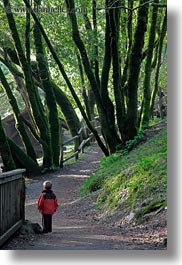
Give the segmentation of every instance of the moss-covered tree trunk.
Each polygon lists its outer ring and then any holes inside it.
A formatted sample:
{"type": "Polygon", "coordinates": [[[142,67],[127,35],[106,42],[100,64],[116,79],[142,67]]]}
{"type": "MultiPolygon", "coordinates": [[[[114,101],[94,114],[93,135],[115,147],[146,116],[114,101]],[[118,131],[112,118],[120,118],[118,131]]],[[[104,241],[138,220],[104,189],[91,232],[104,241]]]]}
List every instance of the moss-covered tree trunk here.
{"type": "MultiPolygon", "coordinates": [[[[126,137],[125,138],[124,132],[126,115],[125,110],[124,96],[123,92],[121,88],[121,66],[120,59],[119,42],[120,22],[120,11],[119,6],[124,4],[123,1],[118,1],[112,6],[116,8],[114,8],[108,11],[109,15],[110,29],[111,52],[113,69],[113,85],[115,98],[116,106],[116,110],[117,122],[121,137],[123,142],[124,142],[126,137]]],[[[112,1],[109,1],[109,5],[110,3],[112,1]]]]}
{"type": "MultiPolygon", "coordinates": [[[[111,40],[110,21],[109,14],[110,13],[106,12],[106,20],[105,39],[104,56],[103,61],[103,65],[101,75],[100,93],[102,101],[103,106],[103,110],[100,114],[103,133],[111,153],[114,153],[116,150],[116,148],[121,142],[118,135],[116,131],[115,120],[114,110],[114,106],[109,96],[108,88],[109,74],[111,66],[111,40]]],[[[109,1],[106,1],[106,2],[108,6],[109,1]]]]}
{"type": "Polygon", "coordinates": [[[153,6],[152,13],[152,17],[150,30],[149,35],[148,48],[146,61],[145,68],[145,74],[143,88],[143,111],[141,123],[141,128],[145,128],[148,126],[150,118],[150,113],[151,115],[150,109],[151,91],[150,84],[152,68],[152,63],[153,53],[155,42],[156,28],[157,16],[158,12],[158,8],[157,4],[159,3],[159,0],[156,0],[154,1],[155,5],[153,6]]]}
{"type": "Polygon", "coordinates": [[[19,36],[16,26],[16,25],[12,12],[10,12],[11,8],[10,4],[8,0],[3,0],[5,10],[10,10],[6,14],[10,30],[11,31],[14,42],[15,48],[17,52],[19,61],[22,69],[23,71],[26,87],[31,105],[32,110],[35,121],[41,137],[44,143],[42,146],[44,155],[43,160],[43,166],[47,168],[51,167],[52,165],[52,156],[50,140],[50,135],[48,126],[47,122],[40,97],[38,93],[38,91],[33,82],[30,65],[27,60],[24,53],[19,36]]]}
{"type": "Polygon", "coordinates": [[[98,57],[99,59],[98,42],[98,31],[97,27],[98,23],[97,14],[97,0],[92,0],[92,12],[93,28],[94,42],[93,52],[94,54],[94,70],[97,83],[100,88],[100,84],[99,67],[99,61],[98,57]]]}
{"type": "Polygon", "coordinates": [[[147,28],[148,14],[148,10],[149,4],[147,0],[140,0],[140,8],[138,9],[137,22],[134,38],[133,44],[131,50],[130,58],[129,63],[128,80],[127,95],[128,93],[127,112],[127,117],[126,122],[125,135],[127,135],[128,140],[133,138],[137,134],[138,124],[138,85],[140,69],[142,58],[142,51],[144,44],[144,38],[145,32],[147,28]]]}
{"type": "Polygon", "coordinates": [[[80,75],[81,82],[82,88],[82,94],[84,102],[87,115],[90,121],[91,121],[91,113],[89,101],[89,98],[85,87],[85,83],[83,69],[81,59],[79,54],[77,52],[77,58],[78,64],[80,75]]]}
{"type": "Polygon", "coordinates": [[[46,103],[48,108],[48,116],[50,129],[51,143],[53,162],[55,166],[59,166],[60,146],[60,127],[57,108],[56,101],[53,88],[52,87],[52,83],[50,79],[51,79],[48,67],[47,59],[46,59],[42,41],[42,37],[38,27],[35,23],[33,33],[34,31],[34,42],[36,50],[36,57],[38,65],[40,79],[44,90],[45,92],[46,103]]]}
{"type": "MultiPolygon", "coordinates": [[[[129,60],[132,46],[133,38],[133,11],[132,11],[134,3],[134,0],[131,0],[129,1],[128,2],[127,19],[125,23],[123,23],[121,28],[121,32],[123,32],[123,27],[126,27],[126,44],[124,45],[128,46],[127,53],[123,69],[121,81],[122,90],[125,90],[123,91],[126,95],[127,93],[127,83],[126,85],[128,74],[129,60]]],[[[123,34],[122,35],[123,37],[123,34]]]]}
{"type": "MultiPolygon", "coordinates": [[[[97,86],[100,87],[100,77],[99,73],[100,73],[99,65],[99,61],[98,56],[99,58],[98,46],[98,42],[97,23],[97,1],[93,0],[92,3],[92,24],[91,22],[88,15],[84,13],[85,27],[87,31],[87,32],[89,44],[89,49],[91,52],[89,56],[91,58],[90,61],[91,66],[97,83],[97,86]]],[[[90,117],[94,117],[95,113],[95,108],[94,110],[95,103],[95,99],[93,91],[90,87],[86,90],[88,97],[88,106],[90,114],[90,117]]]]}
{"type": "Polygon", "coordinates": [[[3,128],[1,120],[1,116],[0,119],[0,152],[3,163],[3,169],[4,171],[8,171],[16,169],[16,166],[12,156],[11,150],[9,146],[8,141],[3,128]]]}
{"type": "Polygon", "coordinates": [[[41,32],[42,36],[43,36],[52,55],[54,59],[57,64],[62,75],[71,93],[80,111],[88,127],[93,134],[104,154],[107,156],[110,154],[102,141],[99,136],[97,132],[93,127],[90,122],[78,97],[74,90],[72,85],[66,73],[62,64],[57,55],[55,51],[42,26],[33,10],[26,0],[23,0],[27,8],[29,8],[29,12],[30,11],[33,18],[37,24],[41,32]]]}
{"type": "MultiPolygon", "coordinates": [[[[61,88],[57,86],[55,82],[52,80],[50,80],[52,88],[54,91],[55,96],[57,104],[58,104],[64,116],[70,131],[71,135],[74,136],[76,135],[80,128],[80,122],[78,117],[75,111],[73,106],[68,98],[64,92],[61,88]]],[[[17,85],[19,85],[20,92],[23,98],[26,103],[27,108],[28,106],[28,110],[30,109],[30,105],[29,104],[27,105],[29,102],[27,95],[23,96],[26,91],[20,91],[25,89],[23,87],[21,90],[22,83],[21,85],[22,81],[23,75],[19,72],[17,68],[13,66],[10,62],[6,62],[3,58],[0,57],[0,61],[7,66],[14,76],[16,80],[19,79],[21,80],[17,81],[17,85]]],[[[34,83],[35,82],[37,86],[42,87],[42,84],[38,81],[41,81],[38,79],[34,79],[34,83]]]]}
{"type": "Polygon", "coordinates": [[[72,35],[73,39],[79,50],[84,68],[85,72],[90,83],[91,88],[94,93],[95,99],[99,113],[102,128],[105,140],[108,147],[110,151],[110,153],[114,153],[116,151],[116,147],[120,144],[120,140],[117,134],[115,124],[114,111],[114,107],[108,95],[107,84],[110,65],[110,58],[108,53],[108,57],[107,65],[105,64],[103,79],[101,81],[101,85],[102,89],[99,91],[98,83],[97,82],[94,73],[93,73],[89,59],[83,42],[80,36],[78,28],[76,14],[72,11],[75,10],[75,5],[73,0],[66,0],[66,3],[72,26],[72,35]]]}
{"type": "Polygon", "coordinates": [[[40,172],[40,168],[38,164],[27,155],[26,154],[20,147],[9,138],[7,136],[7,140],[10,147],[12,156],[17,168],[26,168],[27,172],[30,173],[36,173],[40,172]]]}
{"type": "Polygon", "coordinates": [[[159,42],[158,52],[157,61],[155,76],[155,83],[154,88],[152,92],[150,106],[150,110],[152,116],[154,106],[156,95],[158,91],[159,86],[158,82],[159,78],[159,75],[161,64],[162,53],[163,43],[166,33],[167,29],[167,10],[166,12],[163,20],[162,27],[159,42]]]}
{"type": "Polygon", "coordinates": [[[14,115],[15,116],[16,126],[26,150],[27,155],[29,155],[36,163],[36,155],[32,144],[29,136],[28,135],[24,125],[21,119],[20,118],[20,111],[18,105],[9,85],[0,67],[0,79],[2,83],[9,100],[10,104],[11,104],[14,115]]]}

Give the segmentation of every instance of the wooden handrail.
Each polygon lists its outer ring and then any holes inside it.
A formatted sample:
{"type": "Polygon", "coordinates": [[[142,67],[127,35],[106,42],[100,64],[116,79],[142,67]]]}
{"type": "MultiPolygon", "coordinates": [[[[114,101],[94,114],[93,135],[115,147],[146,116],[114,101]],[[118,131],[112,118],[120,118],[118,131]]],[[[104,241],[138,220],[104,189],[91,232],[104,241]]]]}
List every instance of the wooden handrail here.
{"type": "MultiPolygon", "coordinates": [[[[62,154],[60,166],[62,167],[64,163],[74,157],[77,159],[78,159],[78,156],[80,152],[84,153],[84,148],[88,143],[89,142],[91,141],[94,136],[93,133],[88,133],[88,135],[87,139],[82,140],[82,133],[85,130],[87,130],[87,127],[83,126],[84,127],[81,127],[75,136],[67,140],[62,143],[62,147],[63,149],[65,145],[67,145],[67,144],[79,139],[83,141],[80,144],[75,152],[69,156],[64,159],[64,149],[62,152],[62,154]]],[[[99,129],[102,127],[100,126],[96,126],[95,129],[99,129]]],[[[95,122],[94,120],[91,122],[95,122]]]]}

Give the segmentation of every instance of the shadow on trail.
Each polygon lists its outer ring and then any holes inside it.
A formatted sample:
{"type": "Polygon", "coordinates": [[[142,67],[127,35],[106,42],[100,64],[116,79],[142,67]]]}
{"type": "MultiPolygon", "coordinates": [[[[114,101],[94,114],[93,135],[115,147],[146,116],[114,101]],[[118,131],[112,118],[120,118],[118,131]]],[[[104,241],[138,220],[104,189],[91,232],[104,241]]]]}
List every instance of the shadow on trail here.
{"type": "Polygon", "coordinates": [[[80,199],[80,188],[84,181],[94,172],[98,169],[100,160],[103,155],[101,151],[95,143],[90,148],[86,150],[84,155],[74,164],[65,165],[63,169],[55,173],[46,175],[41,178],[37,178],[27,183],[26,188],[26,210],[25,208],[26,219],[32,222],[42,224],[41,215],[37,209],[37,199],[42,190],[42,184],[45,180],[51,180],[53,184],[53,189],[58,199],[59,207],[53,218],[53,232],[46,234],[35,234],[27,239],[26,236],[21,236],[17,238],[10,248],[6,247],[6,249],[42,250],[124,250],[144,250],[155,249],[154,245],[143,243],[139,237],[134,238],[127,233],[122,233],[122,230],[99,222],[98,215],[98,211],[95,207],[93,199],[89,196],[80,199]]]}

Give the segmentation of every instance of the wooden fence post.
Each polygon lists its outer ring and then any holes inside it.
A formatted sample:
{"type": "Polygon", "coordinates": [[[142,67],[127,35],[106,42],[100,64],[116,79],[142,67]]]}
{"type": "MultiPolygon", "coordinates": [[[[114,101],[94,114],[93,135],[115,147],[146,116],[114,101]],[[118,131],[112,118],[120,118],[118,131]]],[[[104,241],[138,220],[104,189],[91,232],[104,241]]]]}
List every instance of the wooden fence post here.
{"type": "Polygon", "coordinates": [[[25,217],[25,186],[23,174],[26,170],[24,169],[17,169],[11,171],[0,174],[0,246],[4,244],[4,242],[12,236],[22,225],[24,221],[25,217]]]}
{"type": "MultiPolygon", "coordinates": [[[[60,167],[63,167],[64,163],[70,159],[74,157],[75,157],[76,161],[79,157],[79,153],[81,152],[84,153],[84,148],[86,145],[89,146],[93,138],[93,142],[94,140],[93,134],[92,132],[91,134],[87,127],[84,126],[84,123],[83,125],[77,133],[77,135],[62,143],[61,155],[60,162],[60,167]],[[72,154],[64,159],[64,146],[69,143],[74,141],[75,143],[76,141],[76,147],[73,154],[72,154]],[[83,131],[84,133],[84,138],[86,139],[83,139],[83,131]]],[[[93,125],[97,125],[97,120],[93,119],[95,120],[91,122],[95,124],[93,125]]],[[[99,129],[100,129],[100,126],[97,126],[94,128],[99,129]]]]}

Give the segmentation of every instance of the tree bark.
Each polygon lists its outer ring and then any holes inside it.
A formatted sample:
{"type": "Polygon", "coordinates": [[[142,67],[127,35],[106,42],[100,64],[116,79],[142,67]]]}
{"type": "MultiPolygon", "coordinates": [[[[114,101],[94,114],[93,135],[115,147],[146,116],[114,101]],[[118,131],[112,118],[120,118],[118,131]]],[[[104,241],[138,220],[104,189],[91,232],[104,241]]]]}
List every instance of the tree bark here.
{"type": "MultiPolygon", "coordinates": [[[[105,86],[99,91],[98,85],[95,76],[92,71],[91,65],[89,61],[85,47],[79,33],[76,16],[74,12],[70,12],[71,10],[75,10],[74,0],[67,0],[66,2],[72,26],[72,35],[73,39],[79,50],[82,58],[82,62],[88,79],[95,96],[95,100],[98,108],[101,124],[106,143],[110,151],[110,153],[114,153],[115,152],[117,147],[121,142],[118,135],[117,134],[116,130],[114,112],[114,108],[112,103],[108,95],[107,87],[105,86]]],[[[106,84],[108,79],[108,75],[106,78],[106,84]]],[[[101,87],[102,85],[102,80],[101,82],[101,87]]],[[[105,80],[105,75],[104,78],[105,80]]]]}
{"type": "Polygon", "coordinates": [[[99,87],[100,87],[100,82],[99,69],[98,50],[98,36],[97,23],[98,25],[97,18],[97,0],[92,0],[92,12],[93,28],[93,33],[95,41],[94,40],[94,45],[93,49],[94,53],[94,68],[96,80],[99,87]]]}
{"type": "Polygon", "coordinates": [[[26,168],[27,172],[30,173],[36,173],[40,172],[40,168],[37,163],[30,158],[20,147],[9,138],[7,138],[9,146],[10,146],[11,152],[17,168],[26,168]]]}
{"type": "Polygon", "coordinates": [[[36,57],[38,65],[40,79],[44,90],[45,92],[46,103],[48,108],[48,115],[50,130],[50,139],[52,151],[52,156],[54,165],[57,167],[59,166],[60,146],[60,127],[57,108],[56,101],[53,88],[52,87],[52,83],[50,80],[51,78],[49,73],[48,64],[46,59],[42,41],[42,37],[38,27],[35,23],[33,33],[34,31],[34,41],[36,52],[36,57]]]}
{"type": "Polygon", "coordinates": [[[167,28],[167,11],[166,11],[162,25],[161,33],[160,36],[158,52],[157,61],[155,76],[155,83],[154,88],[152,92],[150,105],[150,109],[151,115],[152,115],[154,107],[155,100],[159,85],[158,86],[159,75],[161,64],[162,50],[163,46],[163,42],[166,34],[167,28]]]}
{"type": "MultiPolygon", "coordinates": [[[[60,108],[64,116],[68,126],[71,134],[73,137],[76,136],[80,128],[80,121],[71,103],[68,98],[62,90],[52,81],[52,86],[56,99],[56,101],[60,108]]],[[[75,151],[78,150],[79,144],[80,144],[79,139],[75,139],[74,142],[74,149],[75,151]]]]}
{"type": "Polygon", "coordinates": [[[120,9],[117,7],[121,5],[121,1],[119,1],[112,5],[116,9],[112,9],[108,11],[109,13],[110,29],[111,47],[111,51],[113,70],[113,83],[114,91],[116,106],[116,112],[117,122],[120,133],[122,140],[122,142],[125,142],[126,135],[125,137],[124,132],[124,131],[126,120],[125,105],[124,100],[124,96],[123,92],[121,88],[121,65],[120,61],[119,42],[120,21],[120,9]]]}
{"type": "MultiPolygon", "coordinates": [[[[30,41],[30,25],[31,27],[30,22],[30,13],[28,12],[26,12],[26,23],[25,36],[25,40],[26,54],[26,58],[29,64],[31,60],[30,56],[31,54],[30,41]]],[[[31,1],[29,0],[28,0],[29,2],[31,1]]]]}
{"type": "Polygon", "coordinates": [[[135,1],[131,0],[129,2],[128,0],[128,5],[127,22],[126,26],[127,30],[127,35],[126,33],[127,39],[129,41],[126,41],[127,53],[125,61],[123,68],[123,70],[121,80],[121,85],[123,93],[127,101],[127,80],[128,76],[129,60],[132,46],[133,40],[133,26],[132,22],[133,16],[133,10],[132,12],[134,2],[135,1]]]}
{"type": "MultiPolygon", "coordinates": [[[[109,13],[107,11],[106,14],[106,19],[105,40],[105,45],[103,63],[101,78],[100,93],[102,101],[103,106],[103,110],[100,112],[101,122],[103,133],[111,153],[115,152],[117,148],[117,146],[121,144],[121,142],[118,135],[116,131],[115,119],[114,110],[114,106],[109,96],[108,89],[109,74],[111,65],[111,37],[109,13]]],[[[108,6],[109,1],[107,0],[106,3],[108,6]]]]}
{"type": "Polygon", "coordinates": [[[3,73],[0,66],[0,79],[2,83],[8,98],[10,103],[15,117],[16,125],[17,129],[19,133],[26,151],[27,155],[29,155],[35,162],[36,164],[36,154],[34,150],[33,146],[22,121],[20,118],[20,111],[16,100],[3,73]]]}
{"type": "Polygon", "coordinates": [[[80,75],[82,90],[82,94],[84,102],[87,115],[89,120],[91,121],[91,114],[89,100],[85,86],[84,76],[82,64],[81,59],[79,54],[77,52],[77,58],[78,64],[80,75]]]}
{"type": "Polygon", "coordinates": [[[128,140],[133,138],[133,137],[137,135],[138,124],[138,84],[141,62],[142,55],[142,51],[144,44],[144,37],[147,26],[148,14],[148,10],[149,4],[147,0],[140,0],[140,8],[138,9],[137,24],[135,32],[133,44],[131,50],[130,58],[129,63],[128,87],[127,90],[128,94],[127,111],[127,117],[126,124],[125,133],[127,136],[128,140]]]}
{"type": "Polygon", "coordinates": [[[107,149],[100,138],[97,132],[92,126],[86,114],[78,97],[74,90],[72,85],[68,77],[67,76],[63,66],[59,59],[57,55],[42,26],[36,16],[31,7],[26,0],[23,0],[26,6],[27,7],[28,7],[31,14],[33,18],[37,24],[41,32],[53,57],[57,64],[62,75],[65,80],[72,95],[88,127],[92,133],[93,133],[98,144],[106,156],[110,155],[107,149]]]}
{"type": "Polygon", "coordinates": [[[158,10],[158,6],[157,5],[159,2],[159,0],[155,0],[154,3],[157,4],[153,6],[152,13],[152,18],[150,30],[149,34],[149,38],[147,55],[145,67],[145,74],[143,88],[144,92],[143,93],[143,111],[141,123],[141,128],[145,128],[148,127],[150,118],[151,116],[150,108],[151,92],[150,84],[152,68],[152,64],[153,52],[155,44],[156,26],[158,10]]]}
{"type": "Polygon", "coordinates": [[[52,88],[53,88],[57,103],[59,106],[65,118],[70,131],[72,136],[75,136],[79,130],[80,128],[80,122],[78,117],[71,103],[68,98],[62,90],[52,81],[51,80],[52,84],[52,88]]]}
{"type": "MultiPolygon", "coordinates": [[[[74,108],[66,95],[56,84],[53,80],[50,80],[52,87],[53,88],[57,104],[58,104],[64,116],[72,136],[75,136],[79,130],[80,128],[80,122],[78,117],[74,109],[74,108]]],[[[23,79],[23,74],[20,72],[19,72],[17,68],[9,62],[5,61],[4,59],[0,57],[0,61],[5,65],[6,65],[12,74],[14,75],[15,79],[23,79]]],[[[39,79],[39,77],[37,81],[37,79],[33,79],[35,84],[43,89],[39,79]]],[[[28,102],[29,103],[27,96],[24,97],[22,94],[27,91],[23,91],[25,92],[20,91],[21,94],[23,98],[26,103],[26,107],[28,102]]],[[[89,97],[91,97],[90,94],[89,97]]],[[[31,108],[29,107],[28,107],[29,109],[31,108]]]]}
{"type": "Polygon", "coordinates": [[[1,121],[1,116],[0,119],[0,151],[3,163],[3,171],[8,171],[16,169],[16,166],[12,156],[11,150],[8,143],[3,127],[1,121]]]}
{"type": "Polygon", "coordinates": [[[40,132],[41,137],[46,144],[42,146],[43,148],[44,155],[43,160],[43,166],[47,168],[51,167],[52,165],[52,159],[50,141],[49,131],[48,129],[47,122],[41,101],[38,91],[33,82],[30,65],[29,64],[24,54],[24,53],[19,36],[16,26],[14,18],[12,12],[10,12],[11,8],[10,4],[8,0],[3,0],[5,9],[10,11],[5,13],[8,21],[9,27],[11,31],[15,46],[19,59],[20,64],[23,71],[24,76],[26,85],[26,87],[29,97],[34,118],[37,126],[40,132]]]}

